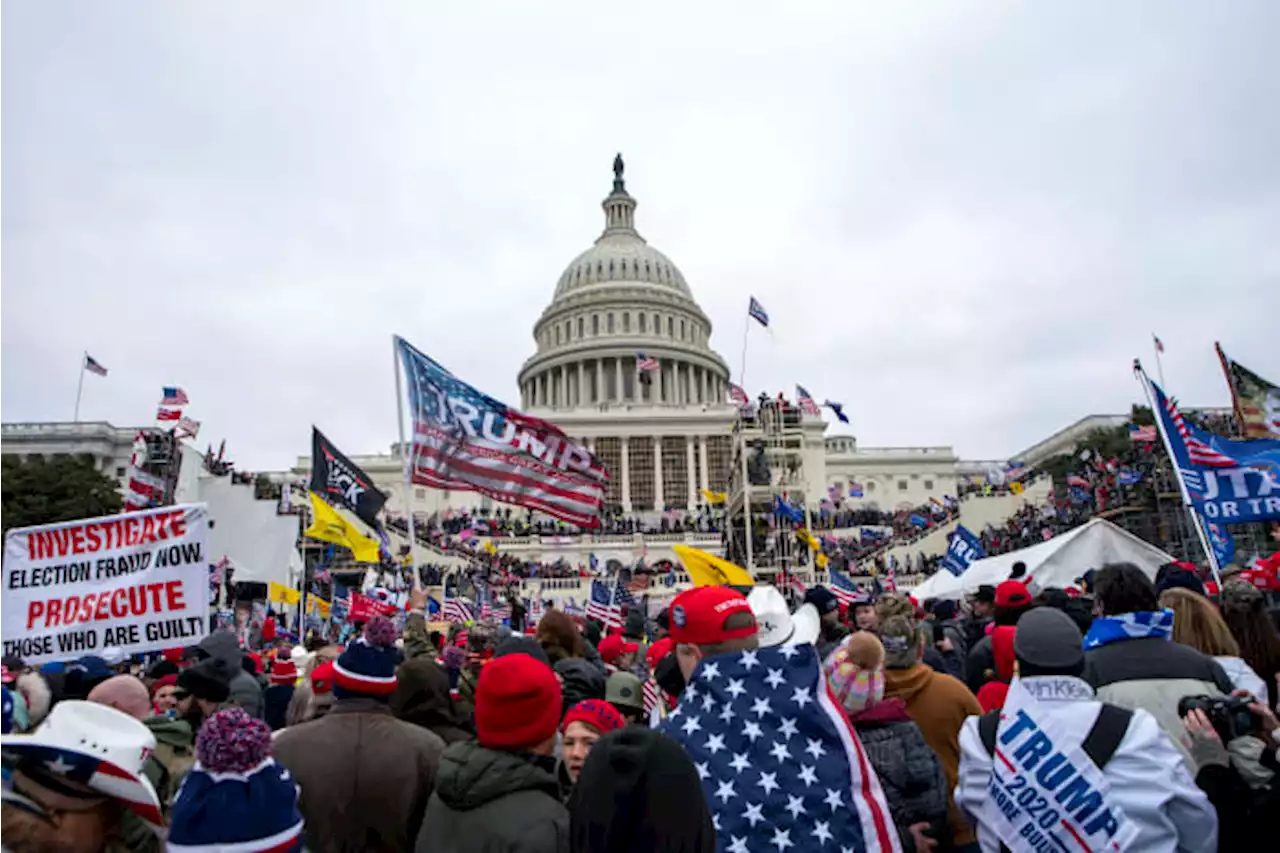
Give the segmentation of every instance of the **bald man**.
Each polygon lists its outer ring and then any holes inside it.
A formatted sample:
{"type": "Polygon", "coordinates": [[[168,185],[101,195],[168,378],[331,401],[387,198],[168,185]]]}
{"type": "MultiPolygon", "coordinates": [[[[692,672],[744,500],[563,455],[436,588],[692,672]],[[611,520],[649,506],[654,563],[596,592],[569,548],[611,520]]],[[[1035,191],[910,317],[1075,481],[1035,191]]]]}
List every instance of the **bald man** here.
{"type": "Polygon", "coordinates": [[[140,679],[130,675],[118,675],[107,679],[94,687],[88,695],[88,701],[100,703],[121,711],[141,721],[152,714],[149,691],[140,679]]]}

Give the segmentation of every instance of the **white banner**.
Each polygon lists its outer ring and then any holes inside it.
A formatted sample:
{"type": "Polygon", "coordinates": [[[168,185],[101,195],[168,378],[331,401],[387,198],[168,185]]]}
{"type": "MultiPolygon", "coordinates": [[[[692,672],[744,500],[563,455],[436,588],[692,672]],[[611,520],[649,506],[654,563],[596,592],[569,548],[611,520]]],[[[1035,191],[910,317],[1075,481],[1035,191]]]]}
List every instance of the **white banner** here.
{"type": "Polygon", "coordinates": [[[74,659],[116,647],[129,654],[195,644],[209,632],[209,557],[207,553],[208,515],[204,504],[163,507],[111,516],[11,530],[5,536],[1,603],[3,654],[19,656],[28,664],[74,659]]]}

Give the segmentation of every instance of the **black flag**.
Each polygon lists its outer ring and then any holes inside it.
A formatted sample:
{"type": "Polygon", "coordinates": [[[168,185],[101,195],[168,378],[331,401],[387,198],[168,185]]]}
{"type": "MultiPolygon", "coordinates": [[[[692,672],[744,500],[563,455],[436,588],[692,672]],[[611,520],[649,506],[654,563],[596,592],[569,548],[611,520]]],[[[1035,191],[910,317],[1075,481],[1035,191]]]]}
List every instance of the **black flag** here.
{"type": "Polygon", "coordinates": [[[377,516],[388,497],[376,488],[367,474],[344,455],[317,429],[313,427],[312,470],[310,480],[310,489],[331,505],[346,508],[375,530],[380,528],[377,516]]]}

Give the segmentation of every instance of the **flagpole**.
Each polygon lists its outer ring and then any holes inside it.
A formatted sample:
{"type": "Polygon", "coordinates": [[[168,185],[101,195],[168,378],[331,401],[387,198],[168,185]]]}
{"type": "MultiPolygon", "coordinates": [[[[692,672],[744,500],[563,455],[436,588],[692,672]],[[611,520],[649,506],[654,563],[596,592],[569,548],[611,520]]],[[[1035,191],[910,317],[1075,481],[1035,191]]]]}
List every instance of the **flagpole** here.
{"type": "Polygon", "coordinates": [[[1162,417],[1152,393],[1149,379],[1143,370],[1139,361],[1135,360],[1135,373],[1139,378],[1163,443],[1182,496],[1185,507],[1205,553],[1215,581],[1221,586],[1220,568],[1214,551],[1210,544],[1199,513],[1195,510],[1172,448],[1171,440],[1166,431],[1162,417]]]}
{"type": "Polygon", "coordinates": [[[749,394],[746,389],[745,380],[745,371],[748,345],[749,333],[751,318],[749,311],[744,322],[744,330],[739,384],[743,389],[744,394],[748,394],[748,400],[750,399],[749,394]]]}
{"type": "Polygon", "coordinates": [[[415,556],[416,539],[415,522],[413,510],[411,474],[412,454],[406,443],[404,424],[404,398],[397,336],[393,335],[393,369],[395,377],[399,449],[402,459],[403,486],[412,580],[412,589],[418,590],[420,582],[415,556]]]}
{"type": "MultiPolygon", "coordinates": [[[[745,436],[745,419],[739,414],[740,471],[742,491],[744,522],[744,532],[746,563],[743,567],[754,576],[753,565],[753,550],[751,517],[751,485],[748,478],[748,471],[746,455],[747,451],[745,436]]],[[[764,413],[758,412],[756,417],[762,417],[764,413]]]]}
{"type": "Polygon", "coordinates": [[[75,405],[73,418],[73,422],[79,423],[79,414],[83,385],[85,366],[87,358],[87,350],[82,353],[75,405]]]}
{"type": "Polygon", "coordinates": [[[1161,353],[1162,347],[1162,343],[1157,336],[1153,332],[1153,349],[1157,366],[1158,375],[1160,380],[1160,385],[1162,389],[1167,388],[1163,373],[1161,353]]]}

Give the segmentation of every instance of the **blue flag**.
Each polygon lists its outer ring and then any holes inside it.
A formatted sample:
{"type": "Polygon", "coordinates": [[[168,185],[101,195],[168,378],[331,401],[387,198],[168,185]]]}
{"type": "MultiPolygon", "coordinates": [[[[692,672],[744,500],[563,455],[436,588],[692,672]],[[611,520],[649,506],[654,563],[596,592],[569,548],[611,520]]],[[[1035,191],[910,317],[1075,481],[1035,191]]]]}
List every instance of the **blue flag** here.
{"type": "Polygon", "coordinates": [[[924,517],[913,512],[909,517],[909,522],[918,527],[925,527],[928,523],[924,517]]]}
{"type": "Polygon", "coordinates": [[[1131,486],[1136,484],[1142,480],[1143,476],[1141,472],[1128,469],[1121,469],[1117,475],[1117,480],[1121,486],[1131,486]]]}
{"type": "Polygon", "coordinates": [[[1154,381],[1144,377],[1149,384],[1160,428],[1168,443],[1177,473],[1192,505],[1208,521],[1243,523],[1280,519],[1280,440],[1267,439],[1235,440],[1208,433],[1188,421],[1154,381]]]}
{"type": "Polygon", "coordinates": [[[1235,558],[1236,546],[1233,537],[1225,525],[1206,520],[1205,521],[1209,541],[1219,567],[1225,566],[1235,558]]]}
{"type": "Polygon", "coordinates": [[[750,851],[843,851],[899,853],[901,847],[884,792],[846,715],[833,701],[814,646],[809,644],[759,649],[705,658],[697,665],[676,709],[658,729],[681,744],[697,771],[716,827],[716,848],[719,853],[746,853],[750,851]]]}
{"type": "Polygon", "coordinates": [[[849,418],[844,414],[842,404],[837,402],[826,400],[823,404],[824,407],[830,408],[839,420],[843,423],[850,423],[849,418]]]}
{"type": "Polygon", "coordinates": [[[754,319],[764,327],[768,327],[769,323],[769,318],[767,313],[761,303],[753,297],[750,297],[748,313],[750,317],[754,319]]]}
{"type": "Polygon", "coordinates": [[[978,537],[961,524],[955,530],[950,539],[947,552],[940,564],[955,576],[961,575],[975,561],[985,556],[985,552],[978,537]]]}
{"type": "Polygon", "coordinates": [[[775,516],[783,517],[794,523],[802,523],[804,519],[804,514],[802,510],[789,504],[780,496],[775,496],[774,512],[775,516]]]}

